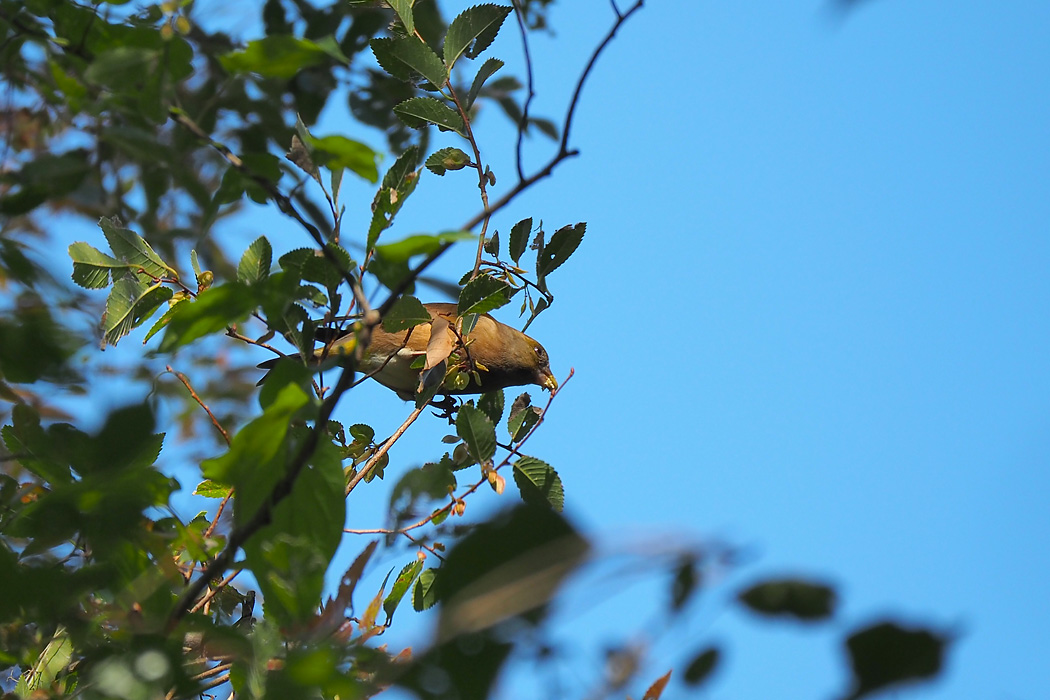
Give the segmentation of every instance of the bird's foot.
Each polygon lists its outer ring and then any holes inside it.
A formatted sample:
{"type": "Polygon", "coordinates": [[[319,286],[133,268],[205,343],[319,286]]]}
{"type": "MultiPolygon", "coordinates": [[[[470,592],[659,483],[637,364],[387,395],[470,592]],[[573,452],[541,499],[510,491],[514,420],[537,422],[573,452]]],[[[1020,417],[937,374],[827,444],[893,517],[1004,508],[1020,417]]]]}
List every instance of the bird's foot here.
{"type": "Polygon", "coordinates": [[[455,424],[455,415],[458,411],[459,406],[452,395],[446,395],[439,401],[430,401],[430,407],[441,409],[432,413],[437,417],[447,419],[450,425],[455,424]]]}

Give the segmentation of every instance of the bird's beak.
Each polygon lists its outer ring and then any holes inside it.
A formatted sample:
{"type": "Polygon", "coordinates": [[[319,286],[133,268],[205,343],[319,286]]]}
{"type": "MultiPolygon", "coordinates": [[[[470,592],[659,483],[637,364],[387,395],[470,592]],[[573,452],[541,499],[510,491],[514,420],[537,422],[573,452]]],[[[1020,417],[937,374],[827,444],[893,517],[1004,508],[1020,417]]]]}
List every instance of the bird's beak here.
{"type": "Polygon", "coordinates": [[[543,376],[543,380],[541,384],[542,387],[552,392],[558,389],[558,381],[548,369],[543,376]]]}

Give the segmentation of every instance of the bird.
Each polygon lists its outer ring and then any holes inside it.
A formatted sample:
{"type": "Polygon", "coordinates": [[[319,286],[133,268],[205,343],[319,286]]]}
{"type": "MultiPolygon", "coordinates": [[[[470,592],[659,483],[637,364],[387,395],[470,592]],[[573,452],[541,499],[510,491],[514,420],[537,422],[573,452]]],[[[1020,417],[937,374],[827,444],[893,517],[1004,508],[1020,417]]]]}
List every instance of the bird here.
{"type": "MultiPolygon", "coordinates": [[[[362,360],[357,369],[398,394],[403,399],[411,401],[422,388],[427,370],[439,364],[453,353],[460,357],[467,381],[463,386],[443,386],[438,393],[447,394],[480,394],[513,386],[536,385],[553,392],[559,385],[550,368],[548,353],[538,341],[486,314],[479,314],[475,325],[462,340],[451,329],[457,322],[457,304],[433,302],[423,305],[433,320],[403,331],[387,332],[379,325],[374,327],[362,360]],[[421,368],[418,358],[426,358],[421,368]]],[[[315,351],[312,365],[330,357],[352,353],[356,345],[356,334],[350,331],[315,351]]],[[[275,358],[259,364],[260,368],[269,369],[281,358],[275,358]]]]}

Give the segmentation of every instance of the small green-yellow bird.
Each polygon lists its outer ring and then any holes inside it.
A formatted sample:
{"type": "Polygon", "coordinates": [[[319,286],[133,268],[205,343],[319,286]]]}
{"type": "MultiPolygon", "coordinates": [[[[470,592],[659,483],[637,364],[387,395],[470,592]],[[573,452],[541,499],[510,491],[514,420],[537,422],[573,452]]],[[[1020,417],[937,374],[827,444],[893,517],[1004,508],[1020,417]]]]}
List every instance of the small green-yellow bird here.
{"type": "MultiPolygon", "coordinates": [[[[457,305],[452,303],[428,303],[424,305],[433,320],[407,330],[393,333],[383,330],[381,325],[374,328],[359,371],[398,393],[401,398],[411,400],[421,385],[421,373],[444,360],[453,352],[462,357],[467,354],[478,372],[476,377],[467,371],[468,383],[462,388],[443,387],[438,393],[453,394],[477,394],[513,386],[534,384],[551,391],[557,389],[558,383],[550,369],[548,353],[538,341],[486,314],[479,315],[473,329],[463,338],[465,349],[453,329],[457,319],[457,305]],[[420,357],[425,358],[422,370],[419,365],[420,357]]],[[[315,352],[317,359],[352,352],[356,342],[356,336],[351,332],[315,352]]],[[[259,367],[268,368],[276,364],[276,359],[262,363],[259,367]]]]}

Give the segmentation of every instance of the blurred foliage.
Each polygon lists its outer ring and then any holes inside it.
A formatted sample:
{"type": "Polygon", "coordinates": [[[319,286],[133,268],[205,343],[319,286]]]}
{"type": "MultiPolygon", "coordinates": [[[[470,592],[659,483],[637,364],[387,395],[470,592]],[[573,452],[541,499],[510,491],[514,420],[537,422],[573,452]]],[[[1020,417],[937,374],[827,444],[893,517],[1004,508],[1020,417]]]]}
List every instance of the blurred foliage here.
{"type": "MultiPolygon", "coordinates": [[[[238,27],[210,27],[203,2],[0,0],[0,59],[7,87],[0,110],[0,402],[0,666],[6,669],[0,689],[17,697],[190,698],[224,685],[239,697],[367,697],[395,684],[425,698],[486,698],[509,660],[569,654],[549,634],[559,615],[551,601],[593,558],[593,547],[565,516],[566,487],[554,466],[522,451],[546,414],[525,392],[507,402],[504,390],[439,403],[454,431],[422,468],[405,470],[391,490],[384,549],[406,559],[369,591],[379,540],[364,545],[333,591],[324,591],[324,576],[345,536],[344,521],[356,487],[385,477],[388,444],[365,422],[344,425],[330,418],[374,329],[409,333],[429,325],[431,342],[420,359],[416,417],[437,394],[462,389],[489,370],[470,353],[478,316],[519,300],[526,326],[555,301],[548,278],[581,247],[587,224],[565,224],[548,237],[532,216],[512,225],[502,245],[487,198],[497,179],[482,159],[472,127],[484,105],[495,105],[517,124],[557,137],[555,124],[527,114],[520,83],[492,56],[474,65],[501,30],[547,30],[551,0],[470,7],[449,20],[435,0],[343,1],[316,6],[303,0],[265,0],[245,22],[262,36],[237,37],[238,27]],[[390,239],[395,217],[416,188],[425,169],[435,176],[476,178],[486,215],[458,229],[390,239]],[[301,246],[277,257],[265,234],[232,255],[224,224],[247,200],[270,207],[275,230],[302,237],[301,246]],[[357,123],[380,130],[396,160],[381,174],[377,151],[345,135],[315,133],[323,109],[343,99],[357,123]],[[380,642],[402,604],[420,611],[440,605],[434,636],[396,654],[380,642]],[[478,247],[477,262],[457,283],[425,278],[424,266],[457,243],[478,247]],[[484,522],[469,523],[466,501],[485,486],[502,495],[510,472],[522,502],[484,522]],[[457,300],[455,319],[433,319],[413,292],[423,282],[448,290],[457,300]],[[96,348],[115,345],[134,332],[155,348],[117,367],[102,361],[96,348]],[[242,365],[251,345],[305,360],[277,362],[257,389],[258,370],[242,365]],[[339,197],[344,176],[376,185],[372,202],[345,202],[339,197]],[[346,207],[369,207],[370,225],[358,237],[341,231],[346,207]],[[459,134],[461,146],[429,151],[429,134],[434,128],[459,134]],[[62,222],[97,221],[96,236],[71,242],[62,222]],[[192,490],[200,511],[188,517],[171,506],[171,495],[192,490]],[[132,398],[124,408],[104,410],[118,384],[132,398]],[[378,310],[367,309],[365,288],[387,294],[378,310]],[[318,369],[334,371],[333,387],[314,377],[318,369]]],[[[854,676],[851,698],[938,673],[949,639],[941,633],[885,621],[845,639],[854,676]]],[[[708,543],[642,557],[638,565],[670,576],[667,622],[688,618],[708,580],[736,564],[733,549],[708,543]]],[[[835,591],[825,584],[792,578],[762,581],[737,594],[741,606],[766,617],[825,622],[835,617],[835,591]]],[[[610,647],[596,693],[616,695],[648,673],[641,646],[610,647]]],[[[696,687],[718,673],[722,646],[705,637],[680,663],[682,683],[696,687]]],[[[661,696],[672,675],[645,684],[647,699],[661,696]]],[[[609,18],[611,35],[640,5],[609,18]]],[[[562,147],[546,173],[570,154],[562,147]]],[[[538,178],[512,187],[510,200],[538,178]]]]}

